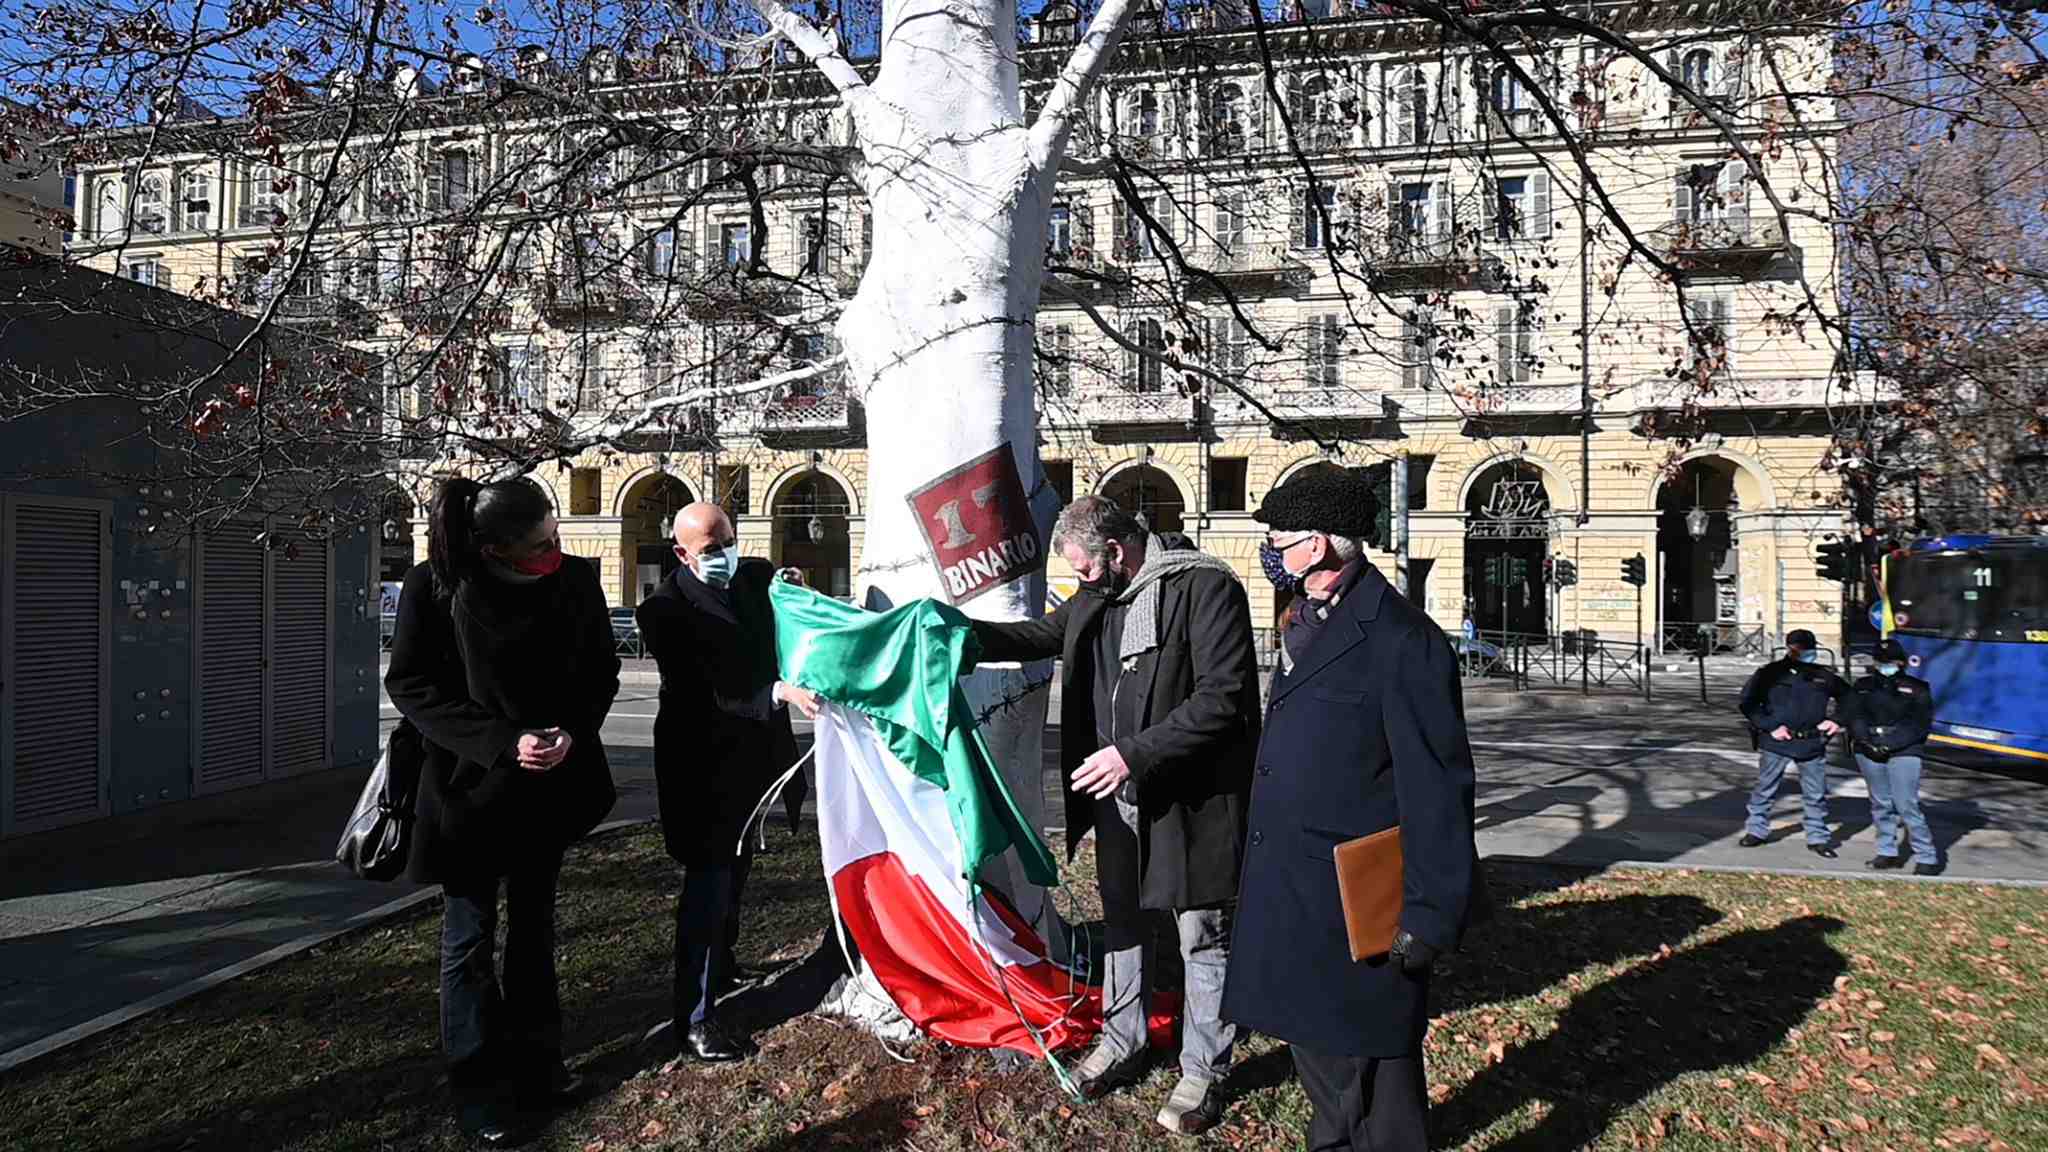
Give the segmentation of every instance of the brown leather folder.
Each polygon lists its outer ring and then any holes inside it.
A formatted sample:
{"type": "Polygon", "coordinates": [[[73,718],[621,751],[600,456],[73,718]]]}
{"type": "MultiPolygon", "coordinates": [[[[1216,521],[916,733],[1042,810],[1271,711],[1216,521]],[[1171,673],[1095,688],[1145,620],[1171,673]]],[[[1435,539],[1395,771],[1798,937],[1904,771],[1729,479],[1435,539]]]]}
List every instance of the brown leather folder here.
{"type": "Polygon", "coordinates": [[[1403,869],[1399,826],[1395,826],[1374,834],[1336,844],[1333,852],[1351,957],[1355,961],[1388,954],[1396,932],[1403,903],[1403,869]]]}

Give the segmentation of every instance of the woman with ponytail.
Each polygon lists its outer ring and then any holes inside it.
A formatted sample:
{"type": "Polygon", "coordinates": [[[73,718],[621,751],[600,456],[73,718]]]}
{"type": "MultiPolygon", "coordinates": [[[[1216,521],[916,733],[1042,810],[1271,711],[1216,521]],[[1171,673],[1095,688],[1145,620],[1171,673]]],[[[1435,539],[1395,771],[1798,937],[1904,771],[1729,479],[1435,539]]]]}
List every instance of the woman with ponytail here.
{"type": "Polygon", "coordinates": [[[429,561],[411,570],[403,584],[385,687],[394,704],[425,740],[409,873],[414,880],[444,886],[440,1000],[442,1038],[459,1121],[466,1134],[492,1147],[518,1139],[522,1118],[570,1100],[582,1085],[565,1069],[555,960],[554,909],[562,852],[608,814],[616,795],[599,731],[619,688],[619,665],[600,579],[592,562],[562,554],[553,507],[540,487],[522,478],[482,485],[460,477],[444,482],[430,506],[429,561]],[[500,887],[504,887],[507,931],[502,980],[493,957],[500,887]]]}

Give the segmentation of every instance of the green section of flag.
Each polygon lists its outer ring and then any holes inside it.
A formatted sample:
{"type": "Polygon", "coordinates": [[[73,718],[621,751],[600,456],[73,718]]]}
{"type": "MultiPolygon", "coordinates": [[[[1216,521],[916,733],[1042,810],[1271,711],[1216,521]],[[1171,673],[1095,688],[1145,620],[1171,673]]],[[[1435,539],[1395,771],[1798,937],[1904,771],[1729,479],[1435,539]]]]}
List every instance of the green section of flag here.
{"type": "Polygon", "coordinates": [[[1058,881],[1050,851],[1019,811],[992,759],[956,680],[979,653],[968,620],[960,611],[927,598],[881,614],[869,612],[794,584],[776,580],[771,588],[782,678],[869,717],[893,756],[915,775],[944,790],[968,876],[1012,845],[1018,848],[1028,880],[1049,887],[1058,881]]]}

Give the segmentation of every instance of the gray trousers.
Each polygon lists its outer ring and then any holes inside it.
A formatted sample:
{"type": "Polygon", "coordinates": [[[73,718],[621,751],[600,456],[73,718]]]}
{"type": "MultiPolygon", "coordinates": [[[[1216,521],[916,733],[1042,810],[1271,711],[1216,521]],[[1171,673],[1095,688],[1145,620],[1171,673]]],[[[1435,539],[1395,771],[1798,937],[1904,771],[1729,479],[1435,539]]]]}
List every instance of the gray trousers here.
{"type": "MultiPolygon", "coordinates": [[[[1220,1018],[1230,934],[1230,909],[1221,907],[1181,911],[1174,913],[1185,974],[1185,989],[1181,1020],[1181,1069],[1184,1076],[1213,1083],[1221,1080],[1230,1067],[1237,1029],[1220,1018]]],[[[1120,1061],[1144,1050],[1147,1044],[1148,988],[1142,945],[1107,952],[1103,985],[1104,1022],[1100,1042],[1120,1061]]]]}

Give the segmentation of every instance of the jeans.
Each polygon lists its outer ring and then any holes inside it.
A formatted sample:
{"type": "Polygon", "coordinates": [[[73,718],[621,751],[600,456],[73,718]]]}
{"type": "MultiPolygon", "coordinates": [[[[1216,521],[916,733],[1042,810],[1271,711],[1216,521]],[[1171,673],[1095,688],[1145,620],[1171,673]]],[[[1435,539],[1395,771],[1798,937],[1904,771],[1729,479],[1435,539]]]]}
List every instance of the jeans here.
{"type": "Polygon", "coordinates": [[[1896,755],[1885,761],[1876,761],[1860,753],[1855,757],[1869,788],[1872,825],[1877,835],[1877,855],[1888,857],[1898,856],[1901,823],[1912,847],[1915,863],[1938,865],[1939,853],[1919,803],[1919,788],[1922,772],[1921,758],[1916,755],[1896,755]]]}
{"type": "Polygon", "coordinates": [[[1797,766],[1802,801],[1804,834],[1808,845],[1831,845],[1832,838],[1826,823],[1825,753],[1807,761],[1797,761],[1767,750],[1760,753],[1758,780],[1748,802],[1747,834],[1759,839],[1767,838],[1770,828],[1770,812],[1787,768],[1797,766]]]}
{"type": "Polygon", "coordinates": [[[544,1089],[562,1065],[562,1027],[555,952],[555,905],[561,858],[559,851],[514,870],[504,880],[507,929],[502,977],[496,971],[493,957],[497,927],[499,879],[445,886],[441,958],[441,1033],[451,1089],[460,1104],[488,1103],[502,1098],[507,1089],[520,1092],[544,1089]]]}
{"type": "Polygon", "coordinates": [[[702,1024],[713,1016],[715,1001],[731,981],[739,928],[740,903],[756,844],[750,834],[741,853],[729,863],[687,866],[676,912],[675,957],[675,1026],[679,1033],[692,1025],[702,1024]]]}
{"type": "MultiPolygon", "coordinates": [[[[1181,1023],[1181,1068],[1184,1076],[1212,1083],[1220,1081],[1229,1069],[1237,1028],[1220,1018],[1230,934],[1229,908],[1218,907],[1180,911],[1174,914],[1184,966],[1184,999],[1181,1023]]],[[[1120,1061],[1146,1049],[1149,996],[1142,945],[1108,951],[1106,957],[1103,991],[1104,1019],[1100,1042],[1120,1061]]]]}

